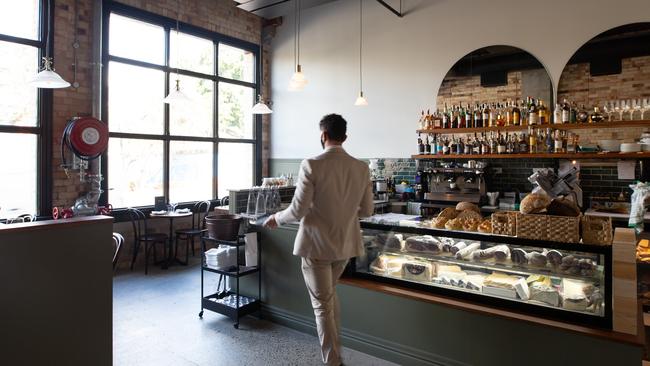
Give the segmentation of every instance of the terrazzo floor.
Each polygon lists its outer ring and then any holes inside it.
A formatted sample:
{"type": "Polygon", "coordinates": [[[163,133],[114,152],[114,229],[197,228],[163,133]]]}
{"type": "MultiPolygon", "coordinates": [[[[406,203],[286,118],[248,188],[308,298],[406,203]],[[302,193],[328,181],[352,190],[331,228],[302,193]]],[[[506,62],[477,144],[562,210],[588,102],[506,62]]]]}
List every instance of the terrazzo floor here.
{"type": "MultiPolygon", "coordinates": [[[[197,263],[186,267],[174,266],[164,271],[151,266],[147,277],[142,269],[118,271],[114,277],[113,296],[113,347],[114,365],[160,366],[167,365],[181,366],[190,365],[223,366],[239,365],[322,365],[317,338],[267,321],[248,316],[241,320],[239,331],[234,329],[231,320],[221,315],[206,310],[203,319],[198,318],[200,290],[200,274],[197,263]]],[[[344,365],[367,366],[389,366],[395,364],[347,348],[343,350],[344,365]]]]}

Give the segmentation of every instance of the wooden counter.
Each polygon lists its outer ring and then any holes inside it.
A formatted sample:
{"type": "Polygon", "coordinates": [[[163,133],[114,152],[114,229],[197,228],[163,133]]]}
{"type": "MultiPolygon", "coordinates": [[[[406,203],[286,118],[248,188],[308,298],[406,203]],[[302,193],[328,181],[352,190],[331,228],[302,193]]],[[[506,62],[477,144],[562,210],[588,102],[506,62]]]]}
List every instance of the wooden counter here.
{"type": "Polygon", "coordinates": [[[4,225],[0,225],[0,305],[2,341],[0,345],[0,353],[4,365],[101,365],[110,366],[112,362],[112,216],[92,216],[67,219],[4,225]]]}
{"type": "MultiPolygon", "coordinates": [[[[358,287],[380,292],[387,294],[451,307],[480,314],[521,321],[543,326],[557,328],[563,330],[613,341],[643,346],[645,343],[645,338],[642,325],[640,328],[642,331],[635,335],[578,325],[550,319],[541,318],[509,310],[504,310],[484,305],[469,302],[455,298],[443,296],[426,292],[364,279],[344,277],[340,281],[341,284],[358,287]]],[[[642,320],[639,316],[639,323],[642,324],[642,320]]]]}

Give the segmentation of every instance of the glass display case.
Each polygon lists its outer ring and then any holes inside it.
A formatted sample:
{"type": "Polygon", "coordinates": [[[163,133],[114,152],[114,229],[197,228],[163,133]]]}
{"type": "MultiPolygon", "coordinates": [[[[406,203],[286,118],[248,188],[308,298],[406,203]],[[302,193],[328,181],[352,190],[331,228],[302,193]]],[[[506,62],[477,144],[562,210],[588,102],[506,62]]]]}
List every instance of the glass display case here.
{"type": "Polygon", "coordinates": [[[611,246],[602,246],[541,241],[489,234],[431,229],[426,228],[393,226],[362,222],[365,254],[352,261],[348,272],[350,276],[360,277],[482,303],[493,307],[511,309],[535,316],[552,318],[611,329],[612,320],[611,297],[611,246]]]}

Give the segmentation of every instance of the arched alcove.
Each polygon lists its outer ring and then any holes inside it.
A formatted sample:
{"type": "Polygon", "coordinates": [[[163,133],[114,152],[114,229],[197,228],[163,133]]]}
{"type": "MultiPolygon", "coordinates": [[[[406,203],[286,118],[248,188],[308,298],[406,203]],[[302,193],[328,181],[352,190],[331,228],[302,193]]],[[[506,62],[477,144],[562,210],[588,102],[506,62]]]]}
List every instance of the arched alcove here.
{"type": "Polygon", "coordinates": [[[448,72],[440,85],[437,96],[437,108],[442,110],[446,103],[448,107],[455,105],[467,105],[474,106],[478,103],[504,103],[518,101],[531,97],[542,101],[550,109],[553,103],[553,90],[551,78],[546,70],[539,60],[528,52],[516,47],[504,45],[494,45],[478,49],[466,55],[456,62],[448,72]]]}

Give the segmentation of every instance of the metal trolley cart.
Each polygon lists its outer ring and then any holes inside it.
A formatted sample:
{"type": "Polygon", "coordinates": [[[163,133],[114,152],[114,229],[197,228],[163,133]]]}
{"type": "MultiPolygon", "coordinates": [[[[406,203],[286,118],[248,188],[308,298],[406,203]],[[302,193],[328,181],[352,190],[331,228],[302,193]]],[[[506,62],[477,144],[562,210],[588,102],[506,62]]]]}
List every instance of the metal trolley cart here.
{"type": "Polygon", "coordinates": [[[229,317],[235,321],[234,328],[239,329],[239,319],[244,316],[260,310],[261,288],[261,249],[258,231],[258,257],[256,266],[248,266],[242,265],[240,261],[242,254],[240,249],[245,246],[244,235],[239,235],[236,241],[229,241],[214,239],[204,236],[201,239],[201,251],[202,255],[201,276],[201,310],[198,317],[203,318],[204,308],[229,317]],[[205,259],[206,243],[210,243],[216,246],[223,245],[235,247],[237,251],[237,265],[230,268],[216,268],[208,266],[205,259]],[[244,296],[240,294],[240,278],[246,276],[250,275],[258,273],[258,292],[257,297],[244,296]],[[204,276],[205,272],[212,272],[220,275],[217,291],[205,296],[204,283],[204,276]],[[220,290],[222,280],[225,288],[225,277],[234,278],[236,285],[234,291],[226,289],[220,290]]]}

